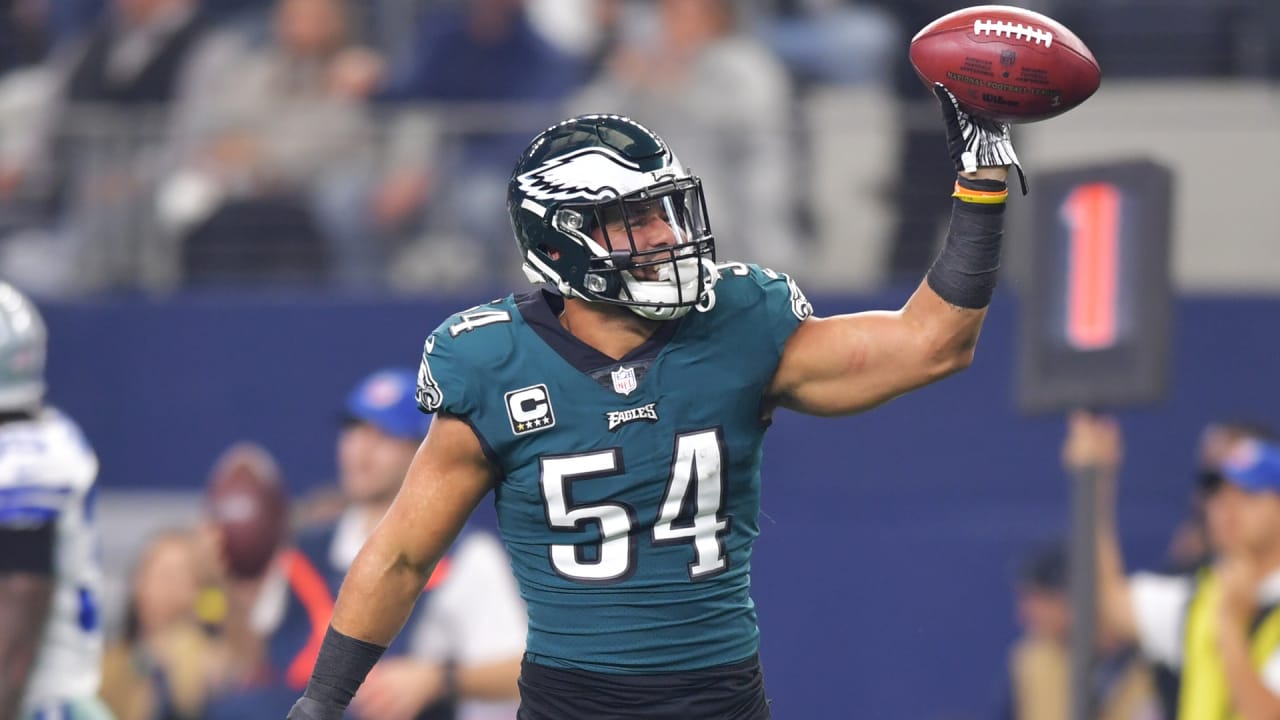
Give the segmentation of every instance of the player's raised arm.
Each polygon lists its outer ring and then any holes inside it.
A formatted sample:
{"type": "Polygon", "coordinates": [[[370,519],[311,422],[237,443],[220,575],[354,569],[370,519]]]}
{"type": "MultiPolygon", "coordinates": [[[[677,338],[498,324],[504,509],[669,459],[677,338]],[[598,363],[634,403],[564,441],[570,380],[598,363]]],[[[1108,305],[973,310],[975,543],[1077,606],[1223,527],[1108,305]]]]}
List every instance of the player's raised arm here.
{"type": "Polygon", "coordinates": [[[479,501],[488,492],[496,476],[474,432],[464,421],[440,412],[435,418],[413,461],[397,497],[353,563],[339,593],[332,620],[308,688],[288,717],[297,720],[341,719],[357,688],[408,618],[414,604],[435,567],[479,501]]]}
{"type": "Polygon", "coordinates": [[[969,366],[996,281],[1003,231],[1008,165],[1019,165],[1006,126],[975,118],[960,110],[949,92],[938,85],[937,92],[947,124],[949,150],[958,172],[953,212],[946,243],[925,279],[901,310],[869,312],[805,320],[788,341],[770,389],[770,398],[780,406],[816,415],[843,415],[865,410],[969,366]]]}

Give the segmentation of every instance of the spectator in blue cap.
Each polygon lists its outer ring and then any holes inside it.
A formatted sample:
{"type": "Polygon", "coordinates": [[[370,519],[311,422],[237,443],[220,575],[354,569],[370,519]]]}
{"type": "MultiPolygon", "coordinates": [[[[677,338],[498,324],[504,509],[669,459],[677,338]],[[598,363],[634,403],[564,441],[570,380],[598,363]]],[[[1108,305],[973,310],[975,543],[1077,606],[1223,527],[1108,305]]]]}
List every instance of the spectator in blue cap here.
{"type": "Polygon", "coordinates": [[[1248,493],[1280,493],[1280,444],[1246,437],[1240,441],[1228,452],[1221,465],[1220,471],[1224,479],[1248,493]]]}
{"type": "MultiPolygon", "coordinates": [[[[264,638],[267,682],[216,703],[207,714],[210,720],[242,718],[248,710],[261,717],[283,717],[311,674],[316,657],[315,637],[323,636],[342,580],[355,557],[396,496],[411,461],[431,422],[416,406],[417,371],[391,367],[377,371],[362,379],[346,397],[337,444],[338,483],[346,505],[336,522],[301,531],[292,547],[279,555],[252,611],[253,630],[264,638]]],[[[453,720],[467,703],[481,702],[492,712],[495,703],[514,699],[526,632],[525,613],[504,548],[490,532],[465,528],[423,590],[405,631],[374,669],[351,706],[358,716],[383,720],[453,720]]]]}
{"type": "Polygon", "coordinates": [[[366,523],[370,531],[395,496],[419,443],[426,434],[431,418],[418,410],[415,397],[416,373],[403,369],[384,369],[369,375],[350,392],[345,403],[345,424],[339,436],[337,454],[340,484],[349,503],[365,506],[366,523]]]}

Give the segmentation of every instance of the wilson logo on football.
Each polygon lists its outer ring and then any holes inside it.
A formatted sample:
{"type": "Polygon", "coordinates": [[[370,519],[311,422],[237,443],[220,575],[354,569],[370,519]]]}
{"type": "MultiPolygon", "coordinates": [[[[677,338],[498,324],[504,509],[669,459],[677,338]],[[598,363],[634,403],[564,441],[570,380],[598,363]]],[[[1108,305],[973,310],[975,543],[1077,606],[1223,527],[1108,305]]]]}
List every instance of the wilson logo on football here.
{"type": "Polygon", "coordinates": [[[1022,24],[995,20],[975,20],[973,28],[974,35],[993,35],[997,37],[1007,37],[1022,40],[1038,45],[1042,44],[1046,48],[1051,47],[1054,38],[1053,33],[1047,30],[1022,24]]]}

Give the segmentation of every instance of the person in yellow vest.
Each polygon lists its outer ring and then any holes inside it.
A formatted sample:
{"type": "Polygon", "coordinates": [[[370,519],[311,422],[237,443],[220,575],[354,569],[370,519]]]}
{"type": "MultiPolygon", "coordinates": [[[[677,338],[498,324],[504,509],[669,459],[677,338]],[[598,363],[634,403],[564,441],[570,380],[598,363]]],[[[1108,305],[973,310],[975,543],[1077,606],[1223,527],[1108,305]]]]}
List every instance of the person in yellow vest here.
{"type": "Polygon", "coordinates": [[[1191,575],[1164,576],[1148,572],[1125,576],[1115,523],[1115,481],[1122,454],[1120,432],[1114,419],[1078,414],[1072,417],[1063,462],[1072,470],[1094,469],[1101,478],[1098,508],[1098,620],[1108,634],[1136,641],[1148,659],[1173,671],[1179,679],[1175,705],[1177,720],[1267,720],[1280,717],[1280,443],[1238,430],[1210,430],[1211,464],[1202,484],[1204,513],[1213,559],[1191,575]]]}

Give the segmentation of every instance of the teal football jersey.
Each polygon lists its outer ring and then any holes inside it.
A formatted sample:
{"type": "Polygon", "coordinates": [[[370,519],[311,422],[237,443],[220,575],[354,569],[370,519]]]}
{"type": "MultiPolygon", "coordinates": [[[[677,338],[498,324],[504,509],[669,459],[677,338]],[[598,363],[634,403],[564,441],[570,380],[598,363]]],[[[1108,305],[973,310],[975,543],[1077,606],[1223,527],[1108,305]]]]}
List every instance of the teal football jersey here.
{"type": "Polygon", "coordinates": [[[778,366],[783,346],[812,307],[789,277],[740,262],[720,265],[721,277],[704,304],[681,319],[667,322],[643,345],[617,362],[574,338],[558,322],[561,297],[541,289],[453,315],[427,339],[419,380],[419,403],[425,412],[441,410],[467,420],[503,477],[494,492],[499,523],[529,615],[528,657],[539,664],[610,673],[655,673],[707,668],[748,658],[758,650],[758,631],[749,585],[752,544],[758,533],[762,441],[767,424],[762,418],[762,398],[778,366]]]}

